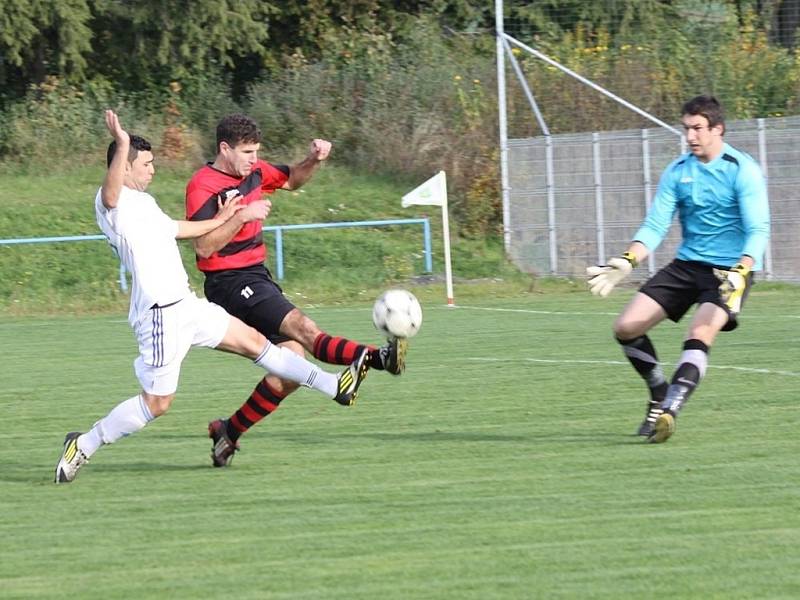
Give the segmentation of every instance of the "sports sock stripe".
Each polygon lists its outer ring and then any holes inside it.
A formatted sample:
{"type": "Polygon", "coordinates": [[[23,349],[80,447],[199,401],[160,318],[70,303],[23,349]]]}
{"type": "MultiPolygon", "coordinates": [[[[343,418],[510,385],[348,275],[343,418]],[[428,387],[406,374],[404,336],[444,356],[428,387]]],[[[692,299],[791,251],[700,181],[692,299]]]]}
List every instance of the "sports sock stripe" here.
{"type": "Polygon", "coordinates": [[[247,403],[248,404],[252,405],[253,410],[262,417],[267,415],[277,409],[279,405],[268,400],[261,395],[256,388],[247,403]],[[251,404],[250,400],[254,401],[251,404]]]}
{"type": "Polygon", "coordinates": [[[141,394],[138,396],[139,400],[139,405],[145,420],[147,423],[151,422],[155,418],[152,414],[147,404],[144,400],[143,396],[141,394]]]}
{"type": "Polygon", "coordinates": [[[311,371],[306,381],[305,385],[310,388],[313,387],[314,382],[316,379],[317,375],[317,371],[311,371]]]}
{"type": "Polygon", "coordinates": [[[345,354],[348,345],[348,341],[343,338],[334,338],[334,359],[337,364],[344,364],[345,359],[345,354]]]}
{"type": "Polygon", "coordinates": [[[229,421],[233,426],[234,431],[228,430],[230,438],[235,441],[243,433],[276,410],[287,394],[279,392],[268,383],[267,379],[263,378],[254,389],[250,396],[234,414],[230,416],[229,421]]]}
{"type": "Polygon", "coordinates": [[[320,357],[327,355],[328,349],[328,345],[332,337],[324,333],[320,333],[317,337],[315,341],[313,350],[313,354],[317,359],[324,360],[320,357]]]}
{"type": "MultiPolygon", "coordinates": [[[[239,410],[235,414],[230,417],[229,422],[235,429],[239,434],[244,433],[253,423],[248,420],[247,422],[243,423],[239,417],[239,410]]],[[[230,428],[228,432],[231,439],[235,439],[231,434],[230,428]]]]}
{"type": "Polygon", "coordinates": [[[317,359],[330,364],[345,365],[351,364],[361,353],[364,349],[373,349],[374,347],[361,344],[343,337],[333,337],[324,333],[320,333],[315,341],[313,349],[313,355],[317,359]]]}
{"type": "Polygon", "coordinates": [[[258,413],[253,407],[249,401],[241,407],[240,411],[244,416],[250,423],[250,426],[262,418],[263,416],[258,413]]]}

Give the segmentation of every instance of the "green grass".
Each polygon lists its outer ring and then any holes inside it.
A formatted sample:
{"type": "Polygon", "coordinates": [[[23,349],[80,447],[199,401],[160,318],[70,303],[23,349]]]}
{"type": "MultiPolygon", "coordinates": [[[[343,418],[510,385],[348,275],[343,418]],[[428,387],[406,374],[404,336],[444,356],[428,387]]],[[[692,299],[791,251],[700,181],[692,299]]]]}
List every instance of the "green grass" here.
{"type": "MultiPolygon", "coordinates": [[[[424,274],[423,229],[420,225],[370,228],[323,229],[284,232],[284,288],[300,301],[323,302],[351,301],[374,296],[388,284],[408,282],[424,274]]],[[[103,240],[66,243],[0,245],[0,315],[32,315],[58,312],[65,309],[75,312],[121,311],[129,301],[118,285],[118,262],[103,240]]],[[[441,217],[438,207],[400,208],[400,198],[414,185],[371,175],[358,175],[332,164],[322,168],[308,184],[296,192],[279,191],[272,195],[273,209],[266,225],[430,217],[434,271],[440,280],[444,271],[441,217]]],[[[0,179],[0,195],[4,200],[4,209],[0,214],[0,239],[100,234],[94,218],[93,200],[104,174],[102,168],[76,167],[73,172],[38,175],[6,174],[0,179]]],[[[452,259],[456,279],[502,278],[524,285],[526,279],[504,260],[501,239],[471,240],[457,238],[453,224],[452,259]]],[[[192,171],[159,167],[150,190],[166,212],[175,218],[184,218],[184,190],[192,171]]],[[[194,289],[202,290],[202,277],[195,267],[191,243],[181,242],[184,261],[194,289]]],[[[270,266],[275,273],[273,233],[265,233],[270,266]]]]}
{"type": "MultiPolygon", "coordinates": [[[[211,469],[205,422],[235,409],[257,381],[259,371],[243,359],[204,350],[193,350],[184,366],[180,391],[171,412],[138,434],[100,451],[71,486],[53,486],[51,477],[65,431],[85,428],[137,389],[131,366],[136,346],[123,316],[0,319],[4,353],[0,402],[3,415],[0,530],[3,540],[0,580],[3,598],[401,598],[794,598],[800,588],[800,503],[796,405],[800,375],[797,333],[800,302],[794,288],[754,289],[738,331],[723,335],[712,352],[708,375],[679,419],[676,435],[665,445],[648,445],[632,435],[644,413],[644,388],[610,336],[611,321],[631,292],[618,292],[604,302],[583,294],[554,292],[506,298],[481,297],[458,285],[456,310],[427,297],[423,330],[412,342],[407,373],[399,378],[371,372],[358,403],[349,410],[306,390],[289,398],[280,410],[247,435],[231,469],[211,469]]],[[[376,342],[366,303],[308,310],[326,330],[376,342]]],[[[651,335],[668,371],[678,356],[685,326],[666,323],[651,335]]]]}

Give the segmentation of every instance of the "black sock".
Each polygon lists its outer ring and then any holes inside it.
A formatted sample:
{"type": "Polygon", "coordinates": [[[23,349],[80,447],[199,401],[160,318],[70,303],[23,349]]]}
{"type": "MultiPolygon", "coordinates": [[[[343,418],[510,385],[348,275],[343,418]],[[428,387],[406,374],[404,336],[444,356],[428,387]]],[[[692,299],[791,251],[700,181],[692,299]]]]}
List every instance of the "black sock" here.
{"type": "Polygon", "coordinates": [[[616,339],[622,345],[624,353],[634,368],[644,380],[649,388],[652,402],[661,402],[666,396],[668,385],[662,370],[654,347],[650,339],[646,334],[630,340],[616,339]]]}

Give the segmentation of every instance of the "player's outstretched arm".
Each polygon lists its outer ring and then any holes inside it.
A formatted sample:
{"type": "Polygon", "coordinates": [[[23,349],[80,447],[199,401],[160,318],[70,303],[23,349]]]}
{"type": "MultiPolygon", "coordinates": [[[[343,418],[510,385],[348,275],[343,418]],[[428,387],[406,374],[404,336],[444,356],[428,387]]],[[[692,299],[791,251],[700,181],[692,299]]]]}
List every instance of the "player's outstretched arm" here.
{"type": "Polygon", "coordinates": [[[240,204],[242,197],[238,196],[227,201],[218,200],[218,212],[215,218],[198,221],[191,221],[181,220],[177,221],[178,225],[178,232],[175,239],[189,239],[198,238],[224,225],[233,219],[244,207],[240,204]]]}
{"type": "Polygon", "coordinates": [[[106,126],[116,143],[115,153],[102,184],[101,197],[104,206],[108,209],[116,208],[121,191],[125,174],[125,167],[130,147],[130,135],[122,128],[117,114],[111,110],[106,110],[104,115],[106,126]]]}
{"type": "Polygon", "coordinates": [[[620,256],[609,259],[608,264],[588,267],[586,271],[590,278],[588,282],[591,293],[603,297],[607,296],[615,286],[628,276],[631,272],[647,255],[647,248],[639,242],[633,242],[627,251],[620,256]]]}
{"type": "MultiPolygon", "coordinates": [[[[250,203],[243,207],[233,216],[220,226],[199,236],[195,236],[194,247],[198,256],[207,258],[228,244],[239,232],[244,224],[256,220],[263,221],[269,214],[272,206],[270,200],[259,200],[250,203]]],[[[241,200],[242,196],[236,197],[241,200]]]]}
{"type": "Polygon", "coordinates": [[[331,142],[321,139],[314,139],[311,143],[307,156],[301,161],[290,166],[290,177],[282,187],[282,189],[293,190],[297,189],[306,183],[312,176],[319,166],[321,162],[327,159],[330,153],[332,146],[331,142]]]}

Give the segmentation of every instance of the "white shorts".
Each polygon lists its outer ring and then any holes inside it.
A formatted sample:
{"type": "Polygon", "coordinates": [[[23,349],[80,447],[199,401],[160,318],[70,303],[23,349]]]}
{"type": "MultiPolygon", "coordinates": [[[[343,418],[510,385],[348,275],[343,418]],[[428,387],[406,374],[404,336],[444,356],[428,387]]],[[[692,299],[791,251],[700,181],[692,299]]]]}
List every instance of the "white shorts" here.
{"type": "Polygon", "coordinates": [[[134,328],[138,343],[140,354],[134,362],[135,373],[144,391],[156,395],[169,395],[175,393],[177,389],[182,361],[192,346],[198,346],[214,348],[220,344],[228,329],[231,316],[221,307],[195,295],[191,294],[175,304],[164,307],[156,307],[149,310],[140,318],[134,328]]]}

